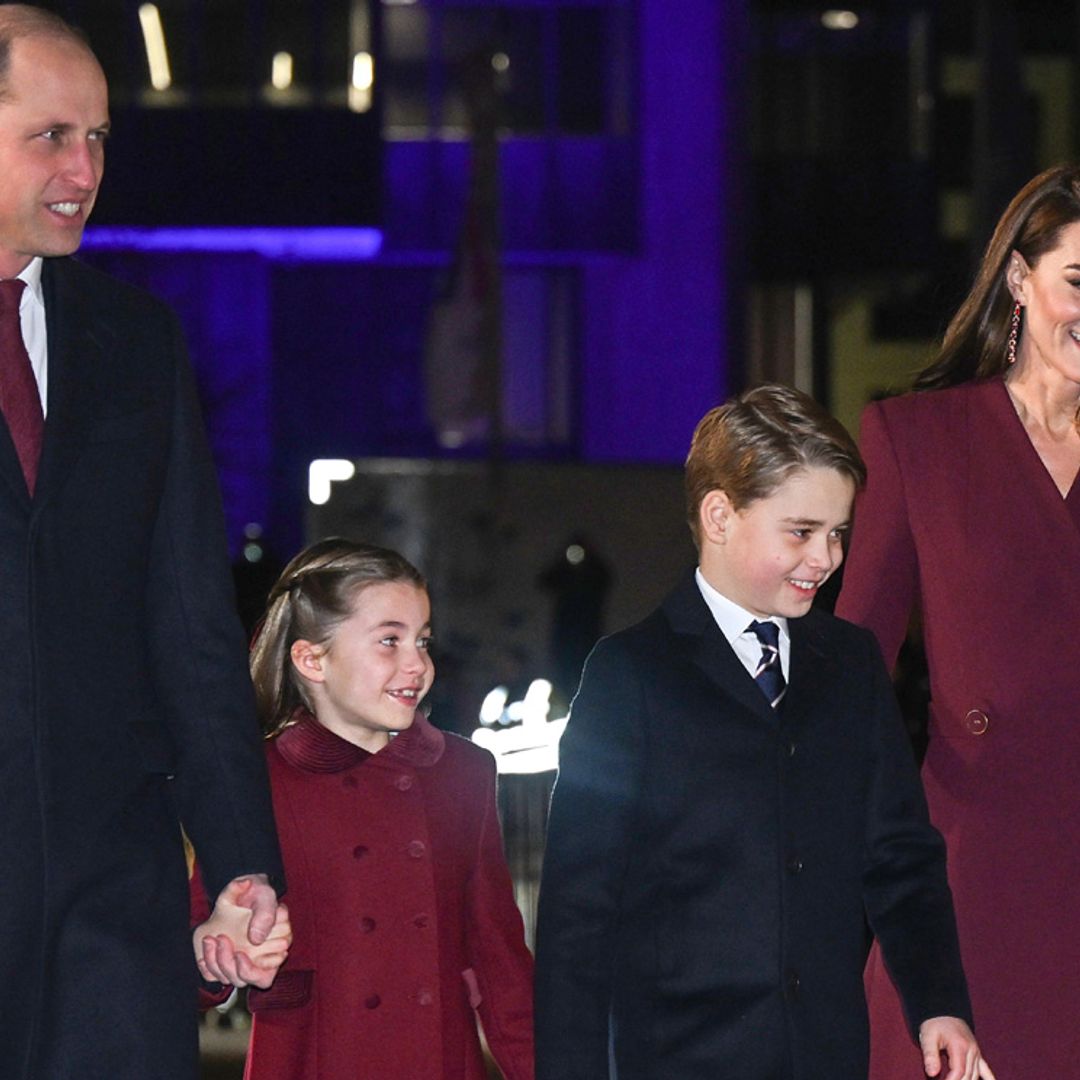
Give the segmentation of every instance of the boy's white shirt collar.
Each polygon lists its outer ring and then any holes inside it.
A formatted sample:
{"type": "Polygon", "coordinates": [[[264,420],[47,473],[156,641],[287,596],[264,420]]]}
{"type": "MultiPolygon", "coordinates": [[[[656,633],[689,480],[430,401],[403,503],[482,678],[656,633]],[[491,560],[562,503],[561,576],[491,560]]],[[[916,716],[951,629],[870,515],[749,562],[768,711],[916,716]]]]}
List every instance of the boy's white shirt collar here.
{"type": "Polygon", "coordinates": [[[768,621],[743,608],[716,590],[705,578],[699,566],[695,572],[695,580],[702,596],[720,630],[750,674],[754,673],[761,655],[761,644],[749,628],[751,622],[771,621],[778,626],[781,668],[786,678],[790,669],[790,638],[787,618],[773,615],[768,621]]]}

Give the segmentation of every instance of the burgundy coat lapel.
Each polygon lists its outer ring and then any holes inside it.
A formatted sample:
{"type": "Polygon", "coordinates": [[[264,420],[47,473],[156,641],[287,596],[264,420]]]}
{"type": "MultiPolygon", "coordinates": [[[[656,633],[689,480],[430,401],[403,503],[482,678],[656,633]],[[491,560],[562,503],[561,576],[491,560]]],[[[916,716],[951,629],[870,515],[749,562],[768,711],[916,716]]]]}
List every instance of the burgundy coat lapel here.
{"type": "Polygon", "coordinates": [[[969,503],[973,514],[985,516],[988,507],[994,507],[999,521],[1001,512],[1012,513],[1019,534],[1016,551],[1027,551],[1028,558],[1062,560],[1072,568],[1080,558],[1080,484],[1075,480],[1067,498],[1063,498],[1032,443],[1001,379],[993,379],[977,386],[969,401],[971,485],[969,503]],[[986,458],[999,452],[996,467],[987,468],[986,458]]]}

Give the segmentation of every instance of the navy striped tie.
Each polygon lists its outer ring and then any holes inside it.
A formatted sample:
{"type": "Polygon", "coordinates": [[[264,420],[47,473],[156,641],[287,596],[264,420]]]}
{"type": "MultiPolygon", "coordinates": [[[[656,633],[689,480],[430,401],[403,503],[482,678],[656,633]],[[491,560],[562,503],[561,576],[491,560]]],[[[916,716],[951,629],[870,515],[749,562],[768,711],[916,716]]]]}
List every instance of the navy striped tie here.
{"type": "Polygon", "coordinates": [[[762,654],[754,674],[754,679],[773,708],[777,707],[782,699],[786,690],[786,684],[781,666],[779,648],[779,628],[774,622],[751,622],[749,628],[758,639],[762,647],[762,654]]]}

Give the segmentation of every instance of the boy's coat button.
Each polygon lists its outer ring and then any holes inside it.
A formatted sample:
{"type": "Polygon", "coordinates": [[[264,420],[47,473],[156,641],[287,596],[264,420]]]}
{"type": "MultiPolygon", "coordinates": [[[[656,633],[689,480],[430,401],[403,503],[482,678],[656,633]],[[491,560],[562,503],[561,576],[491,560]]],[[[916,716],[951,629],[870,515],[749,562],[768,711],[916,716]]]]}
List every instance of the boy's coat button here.
{"type": "Polygon", "coordinates": [[[968,732],[973,735],[978,736],[985,734],[988,729],[989,723],[989,718],[985,713],[977,709],[972,709],[965,715],[964,722],[965,727],[968,732]]]}

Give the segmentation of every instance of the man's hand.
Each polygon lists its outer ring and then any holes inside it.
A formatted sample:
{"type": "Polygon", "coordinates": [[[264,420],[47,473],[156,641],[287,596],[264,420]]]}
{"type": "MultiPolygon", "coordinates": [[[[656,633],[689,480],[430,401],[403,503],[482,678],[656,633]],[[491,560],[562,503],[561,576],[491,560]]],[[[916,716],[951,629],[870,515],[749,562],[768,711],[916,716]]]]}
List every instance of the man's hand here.
{"type": "Polygon", "coordinates": [[[987,1063],[983,1060],[973,1033],[963,1020],[953,1017],[934,1017],[923,1022],[919,1029],[919,1042],[922,1050],[926,1075],[941,1080],[995,1080],[994,1075],[987,1063]],[[943,1076],[942,1052],[947,1056],[949,1071],[943,1076]]]}
{"type": "Polygon", "coordinates": [[[277,902],[276,894],[262,874],[233,879],[220,894],[209,919],[194,930],[193,939],[197,964],[204,979],[240,986],[252,985],[264,989],[270,986],[277,970],[285,960],[292,937],[287,908],[277,902]]]}

